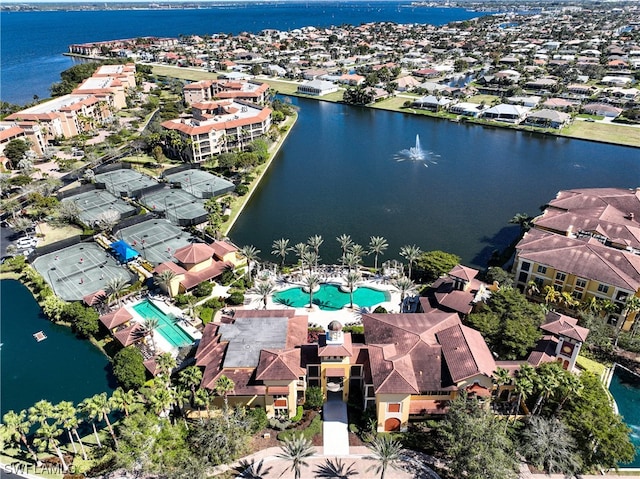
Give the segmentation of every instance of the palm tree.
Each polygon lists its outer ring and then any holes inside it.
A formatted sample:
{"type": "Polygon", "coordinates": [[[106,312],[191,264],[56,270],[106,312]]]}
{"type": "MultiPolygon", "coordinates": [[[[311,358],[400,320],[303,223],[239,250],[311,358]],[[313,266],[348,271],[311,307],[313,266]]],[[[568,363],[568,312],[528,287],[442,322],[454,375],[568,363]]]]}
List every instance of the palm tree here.
{"type": "Polygon", "coordinates": [[[59,422],[50,423],[45,422],[36,430],[35,435],[34,443],[38,448],[38,450],[42,451],[54,449],[62,465],[64,473],[68,471],[68,467],[65,460],[59,445],[58,437],[62,434],[62,430],[58,428],[59,422]]]}
{"type": "Polygon", "coordinates": [[[149,398],[149,404],[151,411],[157,415],[160,415],[170,407],[173,402],[174,397],[171,389],[160,387],[158,387],[153,389],[149,398]]]}
{"type": "Polygon", "coordinates": [[[253,290],[255,294],[259,295],[263,303],[263,308],[266,309],[267,305],[268,297],[274,293],[275,289],[274,284],[270,281],[260,281],[254,286],[253,290]]]}
{"type": "Polygon", "coordinates": [[[538,397],[532,411],[532,415],[535,415],[540,412],[543,403],[550,395],[556,391],[560,384],[560,376],[564,371],[555,363],[550,363],[554,365],[544,369],[539,369],[534,383],[534,387],[538,392],[538,397]]]}
{"type": "Polygon", "coordinates": [[[365,250],[363,246],[359,244],[352,244],[347,252],[361,259],[365,254],[365,250]]]}
{"type": "Polygon", "coordinates": [[[318,257],[315,251],[306,251],[303,255],[302,260],[304,265],[305,262],[309,269],[309,274],[312,274],[314,265],[317,265],[318,257]]]}
{"type": "Polygon", "coordinates": [[[24,409],[18,413],[11,410],[3,415],[2,433],[18,444],[22,443],[33,457],[36,464],[39,466],[40,462],[35,451],[31,447],[27,439],[27,434],[29,433],[32,423],[27,418],[27,413],[24,409]]]}
{"type": "Polygon", "coordinates": [[[634,320],[631,330],[632,332],[632,337],[635,336],[636,330],[635,324],[638,322],[638,312],[640,312],[640,297],[636,296],[630,296],[627,300],[622,311],[621,316],[618,320],[616,327],[616,334],[614,344],[614,348],[617,347],[618,342],[621,329],[631,315],[635,313],[634,320]]]}
{"type": "Polygon", "coordinates": [[[310,274],[304,278],[303,285],[303,289],[307,290],[309,297],[309,308],[313,308],[313,297],[315,288],[319,287],[320,282],[320,278],[316,275],[310,274]]]}
{"type": "Polygon", "coordinates": [[[556,410],[556,414],[562,409],[566,401],[571,397],[580,396],[584,387],[582,382],[578,376],[568,372],[560,376],[559,385],[559,392],[562,398],[559,402],[556,410]]]}
{"type": "Polygon", "coordinates": [[[355,254],[352,252],[347,252],[344,258],[344,260],[343,264],[346,264],[348,268],[348,271],[351,271],[352,269],[357,267],[357,265],[361,262],[361,258],[359,255],[355,254]]]}
{"type": "Polygon", "coordinates": [[[228,408],[228,394],[234,391],[235,387],[235,382],[223,374],[216,381],[214,386],[214,390],[216,394],[222,396],[224,401],[226,411],[228,408]]]}
{"type": "Polygon", "coordinates": [[[159,328],[160,322],[158,318],[145,318],[143,324],[146,335],[149,335],[154,352],[156,349],[154,335],[154,331],[159,328]]]}
{"type": "Polygon", "coordinates": [[[281,238],[282,239],[275,240],[272,245],[273,250],[272,250],[271,254],[277,256],[281,257],[281,270],[284,266],[287,254],[290,250],[289,245],[289,239],[281,238]]]}
{"type": "Polygon", "coordinates": [[[402,307],[406,294],[414,293],[416,288],[414,283],[409,278],[405,276],[401,276],[400,278],[396,279],[392,284],[399,290],[400,294],[400,305],[402,311],[402,307]]]}
{"type": "Polygon", "coordinates": [[[83,458],[87,460],[86,452],[84,446],[77,433],[77,426],[79,425],[79,421],[77,417],[77,411],[72,402],[68,401],[62,401],[55,406],[56,419],[57,419],[62,427],[67,430],[68,436],[75,454],[77,454],[77,449],[73,437],[72,432],[75,432],[81,447],[83,458]]]}
{"type": "Polygon", "coordinates": [[[195,318],[195,314],[194,309],[197,303],[198,303],[198,299],[194,296],[191,294],[185,296],[186,301],[188,310],[189,310],[189,316],[193,318],[195,318]]]}
{"type": "Polygon", "coordinates": [[[80,403],[78,408],[80,413],[85,417],[91,422],[92,427],[97,444],[99,448],[103,448],[97,431],[96,425],[97,413],[92,403],[91,398],[87,398],[80,403]]]}
{"type": "Polygon", "coordinates": [[[302,267],[304,267],[304,259],[303,259],[305,254],[308,250],[308,245],[304,244],[306,243],[299,243],[295,244],[292,249],[298,258],[300,262],[302,267]]]}
{"type": "Polygon", "coordinates": [[[156,357],[156,363],[157,367],[156,372],[156,377],[161,376],[165,376],[168,378],[170,377],[172,372],[175,368],[177,364],[175,358],[169,353],[163,353],[156,357]]]}
{"type": "Polygon", "coordinates": [[[545,305],[549,306],[549,304],[554,304],[558,302],[561,297],[561,293],[554,288],[554,287],[550,285],[546,285],[544,288],[545,297],[544,295],[545,305]]]}
{"type": "Polygon", "coordinates": [[[340,246],[342,253],[342,264],[344,267],[345,261],[345,256],[348,250],[353,244],[353,242],[350,235],[344,234],[342,234],[342,235],[336,238],[336,239],[340,245],[340,246]]]}
{"type": "Polygon", "coordinates": [[[394,467],[395,463],[399,461],[401,456],[402,446],[400,442],[393,440],[390,436],[382,435],[381,436],[375,437],[369,446],[372,454],[367,458],[378,462],[366,470],[375,469],[376,473],[380,473],[380,479],[384,479],[388,466],[394,467]]]}
{"type": "Polygon", "coordinates": [[[108,281],[107,286],[107,293],[109,296],[110,301],[117,300],[118,306],[121,307],[121,298],[124,293],[126,289],[128,284],[126,279],[122,277],[117,277],[108,281]]]}
{"type": "Polygon", "coordinates": [[[171,283],[175,279],[176,275],[173,271],[169,270],[164,270],[157,275],[154,279],[154,282],[159,286],[171,296],[172,296],[171,283]]]}
{"type": "Polygon", "coordinates": [[[52,403],[46,400],[40,400],[28,409],[28,417],[29,421],[33,424],[37,423],[41,425],[50,423],[48,421],[55,417],[55,409],[52,403]]]}
{"type": "Polygon", "coordinates": [[[493,374],[494,381],[498,387],[496,396],[500,397],[501,391],[501,387],[508,384],[512,382],[512,378],[510,372],[506,369],[498,367],[493,374]]]}
{"type": "Polygon", "coordinates": [[[380,236],[371,236],[369,244],[369,253],[374,255],[374,268],[377,273],[378,270],[378,257],[384,253],[388,247],[388,244],[385,238],[380,236]]]}
{"type": "Polygon", "coordinates": [[[519,225],[520,229],[520,233],[522,234],[527,231],[531,228],[531,222],[533,218],[525,213],[518,213],[512,217],[509,221],[510,224],[515,224],[519,225]]]}
{"type": "Polygon", "coordinates": [[[247,264],[247,270],[248,280],[251,284],[251,277],[252,263],[258,260],[258,255],[261,251],[252,245],[246,245],[240,249],[240,253],[246,258],[247,264]]]}
{"type": "Polygon", "coordinates": [[[362,277],[360,273],[356,271],[349,271],[345,277],[344,277],[346,285],[349,290],[350,296],[350,308],[353,308],[353,294],[354,290],[357,285],[362,279],[362,277]]]}
{"type": "Polygon", "coordinates": [[[517,417],[518,412],[520,408],[521,403],[527,399],[534,391],[535,377],[536,373],[534,368],[524,362],[516,373],[514,383],[514,390],[518,395],[517,400],[514,406],[514,422],[517,417]]]}
{"type": "Polygon", "coordinates": [[[321,235],[315,235],[310,237],[307,241],[307,243],[315,253],[315,266],[317,269],[319,257],[319,249],[321,245],[324,241],[321,235]]]}
{"type": "Polygon", "coordinates": [[[300,479],[302,466],[308,467],[308,463],[304,460],[314,455],[314,449],[310,441],[300,434],[284,441],[284,445],[281,447],[282,453],[276,455],[276,457],[291,462],[291,466],[286,469],[294,472],[294,479],[300,479]]]}
{"type": "Polygon", "coordinates": [[[205,406],[207,413],[207,417],[209,417],[209,413],[211,401],[211,393],[207,389],[201,388],[196,391],[194,399],[195,406],[205,406]]]}
{"type": "Polygon", "coordinates": [[[190,404],[193,405],[195,400],[196,388],[201,384],[202,378],[202,370],[197,366],[193,365],[189,366],[181,371],[178,376],[178,382],[190,391],[190,404]]]}
{"type": "Polygon", "coordinates": [[[414,245],[404,245],[400,251],[400,255],[406,259],[408,263],[408,277],[411,278],[412,268],[413,263],[415,263],[420,256],[422,252],[418,246],[414,245]]]}
{"type": "Polygon", "coordinates": [[[118,387],[112,394],[112,395],[109,399],[111,407],[115,410],[123,411],[128,418],[132,405],[133,406],[138,402],[138,397],[137,393],[133,390],[125,391],[122,387],[118,387]]]}
{"type": "Polygon", "coordinates": [[[118,442],[108,415],[111,411],[111,406],[107,397],[107,393],[103,392],[86,399],[82,402],[86,404],[85,409],[86,409],[90,418],[94,418],[98,421],[102,421],[104,419],[107,425],[109,431],[114,441],[116,449],[118,448],[118,442]]]}

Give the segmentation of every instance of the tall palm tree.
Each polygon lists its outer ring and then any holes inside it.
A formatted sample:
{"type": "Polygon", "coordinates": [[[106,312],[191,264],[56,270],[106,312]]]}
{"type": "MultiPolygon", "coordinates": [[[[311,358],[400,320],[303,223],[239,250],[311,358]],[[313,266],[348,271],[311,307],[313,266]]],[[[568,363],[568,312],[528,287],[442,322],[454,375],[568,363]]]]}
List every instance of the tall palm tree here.
{"type": "Polygon", "coordinates": [[[36,453],[32,448],[28,442],[27,435],[30,431],[32,424],[27,418],[27,413],[24,409],[18,413],[11,410],[3,415],[3,420],[2,429],[4,434],[18,444],[22,443],[33,457],[35,463],[39,466],[40,462],[36,453]]]}
{"type": "Polygon", "coordinates": [[[181,371],[178,376],[178,382],[190,391],[190,404],[193,405],[195,399],[196,389],[200,386],[202,379],[202,370],[197,366],[193,365],[189,366],[181,371]]]}
{"type": "Polygon", "coordinates": [[[567,372],[560,377],[559,386],[559,392],[561,399],[558,403],[556,410],[556,414],[562,409],[567,400],[572,397],[580,396],[584,387],[584,386],[580,378],[572,373],[567,372]]]}
{"type": "Polygon", "coordinates": [[[128,283],[126,279],[122,277],[116,277],[108,281],[107,286],[107,294],[109,295],[110,301],[117,300],[118,306],[121,307],[121,298],[125,291],[127,287],[128,283]]]}
{"type": "Polygon", "coordinates": [[[207,412],[207,417],[209,417],[210,406],[211,402],[211,393],[206,389],[202,388],[197,390],[195,394],[194,401],[195,405],[199,407],[204,405],[207,412]]]}
{"type": "Polygon", "coordinates": [[[272,250],[271,254],[277,256],[281,257],[281,270],[284,266],[287,254],[290,250],[289,245],[289,239],[281,238],[282,239],[275,240],[272,245],[272,250]]]}
{"type": "Polygon", "coordinates": [[[318,257],[315,251],[306,251],[303,255],[302,260],[304,264],[305,262],[309,269],[309,274],[312,274],[314,265],[316,265],[317,267],[318,257]]]}
{"type": "Polygon", "coordinates": [[[67,465],[59,445],[60,444],[57,438],[64,432],[58,427],[60,423],[56,422],[51,423],[43,422],[35,433],[34,443],[40,451],[50,450],[54,449],[58,457],[65,473],[69,470],[67,465]]]}
{"type": "Polygon", "coordinates": [[[371,236],[369,244],[369,253],[374,255],[374,268],[377,273],[378,267],[378,257],[384,253],[388,247],[388,244],[385,238],[380,236],[371,236]]]}
{"type": "Polygon", "coordinates": [[[309,295],[309,307],[312,308],[313,306],[313,297],[315,288],[319,286],[320,282],[320,278],[316,275],[310,274],[304,278],[303,283],[303,288],[307,290],[309,295]]]}
{"type": "Polygon", "coordinates": [[[91,398],[87,398],[81,402],[78,407],[79,412],[91,423],[94,435],[98,448],[103,448],[96,428],[97,414],[96,410],[92,403],[91,398]]]}
{"type": "Polygon", "coordinates": [[[251,279],[252,263],[257,261],[259,258],[259,254],[261,251],[252,245],[245,245],[240,249],[240,253],[244,256],[247,262],[247,274],[249,283],[251,283],[251,279]]]}
{"type": "Polygon", "coordinates": [[[234,391],[235,387],[235,382],[223,374],[217,379],[215,383],[214,390],[216,394],[222,396],[224,401],[225,406],[225,410],[228,410],[228,394],[234,391]]]}
{"type": "Polygon", "coordinates": [[[118,387],[112,394],[109,399],[111,407],[115,410],[123,411],[128,418],[131,408],[138,402],[138,397],[137,393],[133,390],[125,391],[122,387],[118,387]]]}
{"type": "Polygon", "coordinates": [[[346,285],[349,290],[350,298],[350,308],[353,308],[353,294],[354,290],[357,285],[362,279],[362,277],[360,273],[356,271],[349,271],[344,277],[346,285]]]}
{"type": "Polygon", "coordinates": [[[638,314],[640,311],[640,297],[636,296],[630,296],[625,303],[621,315],[616,325],[616,331],[614,343],[614,347],[617,347],[618,342],[621,330],[623,326],[631,315],[635,314],[634,318],[634,322],[631,328],[632,333],[632,337],[635,336],[636,330],[635,323],[639,322],[638,318],[638,314]]]}
{"type": "Polygon", "coordinates": [[[194,310],[196,305],[198,302],[198,298],[197,298],[191,294],[185,296],[188,312],[189,310],[189,315],[191,318],[195,318],[195,314],[194,310]]]}
{"type": "Polygon", "coordinates": [[[378,462],[366,470],[375,469],[376,473],[380,473],[380,479],[384,479],[387,470],[389,466],[393,467],[400,459],[402,448],[402,444],[394,440],[390,436],[384,435],[380,435],[382,436],[375,437],[369,446],[371,454],[368,458],[378,462]]]}
{"type": "Polygon", "coordinates": [[[420,248],[414,244],[415,245],[406,245],[402,247],[399,254],[407,260],[408,264],[408,277],[411,278],[412,266],[417,260],[420,256],[422,252],[420,248]]]}
{"type": "Polygon", "coordinates": [[[170,270],[164,270],[157,275],[154,279],[155,284],[159,286],[171,296],[172,296],[171,283],[176,278],[176,273],[170,270]]]}
{"type": "Polygon", "coordinates": [[[315,266],[317,269],[319,257],[319,249],[322,244],[324,241],[321,235],[315,235],[310,237],[307,241],[307,243],[315,253],[315,266]]]}
{"type": "Polygon", "coordinates": [[[160,322],[158,318],[145,318],[143,323],[145,334],[150,337],[152,346],[154,351],[156,350],[155,340],[154,335],[155,330],[159,328],[160,322]]]}
{"type": "Polygon", "coordinates": [[[406,295],[415,292],[416,288],[415,285],[411,279],[405,276],[401,276],[400,278],[396,279],[392,284],[399,290],[400,294],[400,305],[402,311],[402,306],[406,295]]]}
{"type": "Polygon", "coordinates": [[[165,411],[167,411],[173,402],[174,396],[173,398],[172,390],[167,388],[158,387],[154,388],[149,397],[149,404],[151,411],[157,415],[161,415],[165,411]]]}
{"type": "Polygon", "coordinates": [[[156,376],[162,376],[170,378],[172,372],[175,368],[177,364],[176,359],[169,353],[161,353],[156,359],[157,370],[156,371],[156,376]]]}
{"type": "Polygon", "coordinates": [[[494,371],[493,376],[494,381],[498,387],[496,396],[499,397],[501,393],[501,387],[511,383],[512,379],[510,372],[506,369],[499,367],[494,371]]]}
{"type": "Polygon", "coordinates": [[[350,251],[346,253],[343,264],[346,264],[348,268],[348,271],[350,271],[358,266],[358,265],[361,261],[361,256],[360,256],[350,251]]]}
{"type": "Polygon", "coordinates": [[[349,248],[353,245],[353,241],[350,235],[344,234],[342,234],[342,235],[336,238],[336,239],[340,245],[340,246],[342,253],[342,264],[344,267],[345,261],[345,256],[349,248]]]}
{"type": "Polygon", "coordinates": [[[254,286],[253,290],[255,294],[259,295],[261,300],[263,303],[263,308],[266,309],[267,305],[268,297],[274,293],[275,289],[274,284],[270,281],[260,281],[254,286]]]}
{"type": "Polygon", "coordinates": [[[524,362],[516,373],[514,383],[514,390],[518,395],[516,403],[514,406],[514,422],[516,420],[521,403],[527,399],[534,391],[535,377],[536,373],[534,368],[524,362]]]}
{"type": "Polygon", "coordinates": [[[564,371],[555,363],[551,363],[556,367],[550,367],[543,369],[538,369],[538,373],[535,378],[534,388],[538,393],[538,397],[532,411],[532,415],[538,414],[541,410],[544,401],[556,391],[560,384],[560,376],[564,371]]]}
{"type": "Polygon", "coordinates": [[[314,455],[314,449],[310,441],[300,434],[284,441],[284,443],[281,447],[282,453],[276,455],[276,457],[291,462],[291,466],[286,469],[294,472],[294,479],[300,479],[302,466],[308,467],[310,465],[304,460],[314,455]]]}
{"type": "MultiPolygon", "coordinates": [[[[79,422],[77,415],[77,411],[72,402],[68,401],[62,401],[55,406],[55,417],[62,427],[67,430],[67,433],[71,444],[75,454],[77,454],[77,449],[73,437],[72,432],[77,433],[77,429],[79,422]]],[[[84,459],[87,460],[86,452],[81,441],[78,437],[84,459]]]]}
{"type": "Polygon", "coordinates": [[[91,416],[100,421],[104,420],[111,435],[116,448],[118,448],[118,442],[110,420],[108,415],[111,411],[111,406],[107,397],[107,393],[103,392],[86,399],[87,403],[87,407],[91,412],[91,416]]]}
{"type": "Polygon", "coordinates": [[[304,267],[304,256],[305,254],[308,250],[308,245],[300,242],[300,243],[295,244],[292,249],[298,258],[300,262],[302,267],[304,267]]]}
{"type": "Polygon", "coordinates": [[[37,424],[41,425],[45,424],[49,424],[49,420],[53,420],[55,416],[55,409],[52,403],[46,400],[40,400],[28,409],[28,417],[29,421],[33,424],[37,424]]]}
{"type": "Polygon", "coordinates": [[[361,260],[365,253],[365,249],[362,245],[358,244],[352,244],[349,249],[348,252],[355,256],[360,258],[361,260]]]}

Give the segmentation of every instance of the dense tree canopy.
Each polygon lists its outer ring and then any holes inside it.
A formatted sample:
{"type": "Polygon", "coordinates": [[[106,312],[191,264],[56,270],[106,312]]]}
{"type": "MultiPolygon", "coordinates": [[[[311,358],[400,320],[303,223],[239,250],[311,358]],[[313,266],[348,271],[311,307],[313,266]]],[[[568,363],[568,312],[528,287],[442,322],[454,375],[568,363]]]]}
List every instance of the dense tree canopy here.
{"type": "Polygon", "coordinates": [[[487,302],[478,312],[470,314],[467,322],[482,333],[491,350],[497,354],[499,358],[512,360],[524,358],[535,345],[541,335],[539,327],[545,317],[540,306],[528,302],[525,296],[517,290],[513,288],[504,287],[493,294],[487,302]]]}
{"type": "Polygon", "coordinates": [[[23,158],[27,151],[29,151],[29,146],[25,140],[19,139],[13,139],[7,143],[4,150],[4,154],[11,163],[12,167],[16,167],[19,161],[23,158]]]}
{"type": "Polygon", "coordinates": [[[124,389],[138,389],[143,385],[146,379],[146,370],[143,361],[143,357],[141,352],[137,348],[130,346],[119,351],[113,358],[113,374],[124,389]]]}
{"type": "Polygon", "coordinates": [[[420,282],[428,283],[432,282],[441,276],[447,273],[455,266],[460,263],[461,258],[457,255],[437,250],[422,253],[417,259],[415,269],[415,279],[420,282]]]}

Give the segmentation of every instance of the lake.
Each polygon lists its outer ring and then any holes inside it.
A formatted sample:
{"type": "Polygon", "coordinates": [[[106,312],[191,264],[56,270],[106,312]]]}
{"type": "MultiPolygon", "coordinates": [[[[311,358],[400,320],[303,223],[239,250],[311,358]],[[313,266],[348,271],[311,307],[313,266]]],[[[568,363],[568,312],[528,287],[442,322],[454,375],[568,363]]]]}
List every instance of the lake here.
{"type": "MultiPolygon", "coordinates": [[[[416,244],[424,251],[438,249],[458,254],[466,265],[484,267],[494,250],[501,250],[518,237],[519,229],[507,222],[517,213],[540,214],[540,208],[562,189],[596,187],[636,187],[640,178],[640,163],[637,149],[474,125],[318,101],[293,98],[300,111],[299,119],[279,153],[230,233],[230,238],[239,245],[253,244],[261,250],[263,260],[278,261],[270,254],[272,241],[282,237],[291,239],[291,246],[318,233],[326,239],[319,252],[324,263],[335,263],[341,255],[336,236],[349,233],[357,243],[367,245],[370,236],[385,236],[390,246],[381,261],[399,257],[399,250],[403,245],[416,244]],[[418,134],[422,147],[430,153],[426,161],[403,160],[400,152],[415,145],[418,134]]],[[[365,263],[373,265],[373,258],[366,258],[365,263]]]]}
{"type": "Polygon", "coordinates": [[[18,411],[29,407],[39,400],[46,399],[55,404],[63,400],[72,401],[76,404],[85,398],[104,391],[111,392],[115,387],[108,358],[97,348],[88,341],[77,339],[68,327],[54,324],[45,318],[39,306],[27,288],[16,280],[1,280],[0,285],[0,320],[1,336],[0,359],[1,365],[0,416],[10,410],[18,411]],[[38,343],[32,334],[42,330],[48,338],[38,343]]]}

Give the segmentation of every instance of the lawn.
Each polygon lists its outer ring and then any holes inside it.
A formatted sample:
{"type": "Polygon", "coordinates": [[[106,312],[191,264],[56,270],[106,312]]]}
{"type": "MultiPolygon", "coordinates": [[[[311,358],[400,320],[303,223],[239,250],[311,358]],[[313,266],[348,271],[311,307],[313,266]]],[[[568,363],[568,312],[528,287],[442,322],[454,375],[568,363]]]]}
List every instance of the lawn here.
{"type": "Polygon", "coordinates": [[[218,76],[214,73],[201,70],[194,70],[187,68],[168,66],[161,66],[153,65],[152,70],[153,74],[159,76],[164,76],[186,80],[197,81],[208,79],[216,79],[218,76]]]}
{"type": "Polygon", "coordinates": [[[83,232],[79,227],[69,225],[59,226],[55,226],[49,223],[44,222],[37,225],[37,232],[45,236],[39,238],[38,247],[50,244],[75,236],[79,235],[83,232]]]}
{"type": "Polygon", "coordinates": [[[559,135],[573,138],[593,140],[630,146],[640,147],[640,128],[609,123],[591,122],[582,121],[578,120],[560,131],[559,135]]]}
{"type": "Polygon", "coordinates": [[[589,371],[593,373],[598,377],[602,377],[603,374],[606,368],[604,364],[599,363],[583,356],[578,356],[576,363],[579,368],[589,371]]]}

